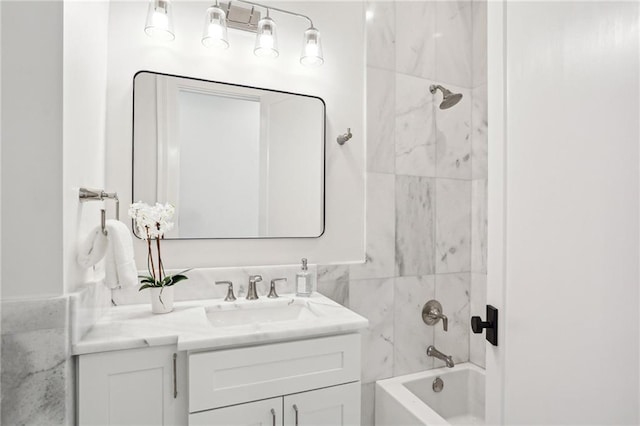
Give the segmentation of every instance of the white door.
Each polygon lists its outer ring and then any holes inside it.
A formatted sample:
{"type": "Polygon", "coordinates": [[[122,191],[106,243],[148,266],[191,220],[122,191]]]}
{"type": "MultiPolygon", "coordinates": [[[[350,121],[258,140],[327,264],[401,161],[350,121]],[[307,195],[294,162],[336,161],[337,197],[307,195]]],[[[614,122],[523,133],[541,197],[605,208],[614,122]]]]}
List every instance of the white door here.
{"type": "Polygon", "coordinates": [[[195,413],[189,415],[189,426],[211,426],[215,425],[224,426],[282,426],[282,397],[277,397],[269,399],[226,407],[195,413]]]}
{"type": "Polygon", "coordinates": [[[283,410],[285,426],[360,426],[360,394],[361,386],[360,382],[348,384],[285,396],[283,410]]]}
{"type": "Polygon", "coordinates": [[[487,346],[487,420],[489,424],[639,424],[639,406],[638,225],[640,86],[638,18],[639,2],[529,2],[488,2],[489,171],[489,235],[488,302],[500,309],[499,347],[487,346]]]}

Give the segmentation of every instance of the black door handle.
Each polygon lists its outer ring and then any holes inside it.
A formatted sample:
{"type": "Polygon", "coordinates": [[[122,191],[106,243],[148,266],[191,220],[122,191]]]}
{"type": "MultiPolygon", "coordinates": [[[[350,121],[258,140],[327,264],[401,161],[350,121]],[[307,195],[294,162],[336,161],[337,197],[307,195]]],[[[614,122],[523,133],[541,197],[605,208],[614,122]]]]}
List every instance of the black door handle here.
{"type": "Polygon", "coordinates": [[[486,305],[486,311],[487,321],[482,321],[480,317],[476,316],[471,317],[471,327],[473,332],[477,334],[482,333],[485,328],[486,330],[486,340],[490,342],[492,345],[497,346],[498,344],[498,310],[494,307],[490,305],[486,305]]]}

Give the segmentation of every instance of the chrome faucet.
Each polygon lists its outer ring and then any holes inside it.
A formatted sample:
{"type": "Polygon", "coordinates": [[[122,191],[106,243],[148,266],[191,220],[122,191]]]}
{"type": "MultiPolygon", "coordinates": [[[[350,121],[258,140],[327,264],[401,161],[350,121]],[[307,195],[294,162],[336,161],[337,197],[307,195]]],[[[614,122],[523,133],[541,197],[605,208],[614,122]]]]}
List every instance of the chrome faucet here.
{"type": "Polygon", "coordinates": [[[263,279],[261,275],[253,275],[249,277],[249,285],[247,294],[246,299],[249,300],[255,300],[259,298],[257,294],[256,288],[256,284],[257,282],[261,282],[262,280],[263,279]]]}
{"type": "Polygon", "coordinates": [[[448,356],[444,354],[438,350],[433,345],[429,345],[426,351],[426,355],[432,357],[436,358],[445,362],[447,367],[452,369],[455,365],[453,360],[451,356],[448,356]]]}

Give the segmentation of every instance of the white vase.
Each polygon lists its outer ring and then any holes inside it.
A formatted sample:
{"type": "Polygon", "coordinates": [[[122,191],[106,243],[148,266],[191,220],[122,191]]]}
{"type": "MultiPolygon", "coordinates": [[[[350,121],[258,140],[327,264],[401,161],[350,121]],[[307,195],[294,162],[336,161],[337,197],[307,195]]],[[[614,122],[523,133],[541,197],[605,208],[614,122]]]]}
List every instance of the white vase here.
{"type": "Polygon", "coordinates": [[[157,314],[169,313],[173,310],[174,298],[174,291],[173,286],[163,287],[153,287],[148,289],[151,299],[152,313],[157,314]]]}

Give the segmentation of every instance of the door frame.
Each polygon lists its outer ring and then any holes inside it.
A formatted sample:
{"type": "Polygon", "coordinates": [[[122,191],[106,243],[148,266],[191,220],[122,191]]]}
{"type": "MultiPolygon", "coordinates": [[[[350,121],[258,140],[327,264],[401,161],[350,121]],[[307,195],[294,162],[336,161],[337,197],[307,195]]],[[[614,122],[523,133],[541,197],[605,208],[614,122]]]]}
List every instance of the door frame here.
{"type": "MultiPolygon", "coordinates": [[[[487,215],[488,219],[487,230],[487,303],[497,307],[503,320],[508,308],[505,304],[506,288],[506,230],[507,218],[506,211],[507,201],[506,160],[507,156],[506,99],[506,76],[505,1],[487,1],[487,95],[488,109],[487,116],[489,125],[487,130],[488,150],[488,186],[487,215]]],[[[486,410],[485,414],[486,424],[504,424],[504,350],[490,345],[486,345],[486,410]]],[[[506,323],[502,321],[498,329],[498,342],[504,342],[506,323]]]]}

